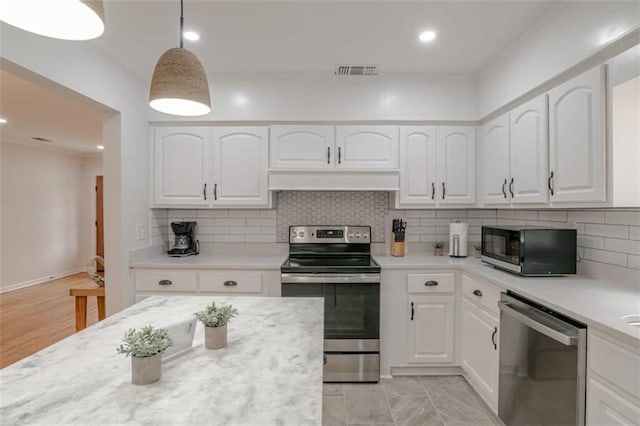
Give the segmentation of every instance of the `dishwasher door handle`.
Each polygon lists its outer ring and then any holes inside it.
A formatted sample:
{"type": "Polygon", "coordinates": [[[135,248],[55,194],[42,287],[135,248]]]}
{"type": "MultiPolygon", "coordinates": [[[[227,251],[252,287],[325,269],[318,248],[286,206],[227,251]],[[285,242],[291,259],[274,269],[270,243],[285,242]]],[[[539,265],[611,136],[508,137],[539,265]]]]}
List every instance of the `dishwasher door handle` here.
{"type": "Polygon", "coordinates": [[[574,334],[565,334],[562,330],[567,328],[567,323],[543,312],[539,311],[535,311],[523,312],[513,307],[509,302],[499,301],[498,304],[501,312],[515,319],[525,325],[558,342],[568,346],[577,346],[579,337],[574,334]],[[560,330],[549,326],[550,325],[557,325],[560,330]],[[544,321],[546,324],[542,323],[540,320],[544,321]]]}

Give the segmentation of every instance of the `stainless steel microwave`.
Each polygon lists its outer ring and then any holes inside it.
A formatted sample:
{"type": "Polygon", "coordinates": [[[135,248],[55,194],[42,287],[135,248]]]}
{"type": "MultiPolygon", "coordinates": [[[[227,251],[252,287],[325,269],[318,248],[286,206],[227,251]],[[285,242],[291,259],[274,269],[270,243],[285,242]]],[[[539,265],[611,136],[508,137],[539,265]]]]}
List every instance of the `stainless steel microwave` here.
{"type": "Polygon", "coordinates": [[[524,276],[551,276],[576,274],[577,234],[576,229],[560,229],[531,226],[482,226],[482,242],[481,257],[482,261],[504,270],[524,276]]]}

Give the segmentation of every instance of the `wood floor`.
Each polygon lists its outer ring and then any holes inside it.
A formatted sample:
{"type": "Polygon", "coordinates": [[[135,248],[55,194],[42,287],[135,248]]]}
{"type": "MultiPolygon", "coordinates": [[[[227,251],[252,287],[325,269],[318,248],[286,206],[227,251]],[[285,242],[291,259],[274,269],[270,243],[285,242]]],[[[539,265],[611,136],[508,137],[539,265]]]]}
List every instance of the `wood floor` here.
{"type": "MultiPolygon", "coordinates": [[[[85,272],[31,287],[0,294],[0,368],[10,365],[58,341],[75,333],[75,304],[74,297],[69,296],[69,288],[92,288],[96,286],[85,272]]],[[[88,303],[87,326],[97,322],[97,306],[95,297],[89,297],[88,303]]]]}

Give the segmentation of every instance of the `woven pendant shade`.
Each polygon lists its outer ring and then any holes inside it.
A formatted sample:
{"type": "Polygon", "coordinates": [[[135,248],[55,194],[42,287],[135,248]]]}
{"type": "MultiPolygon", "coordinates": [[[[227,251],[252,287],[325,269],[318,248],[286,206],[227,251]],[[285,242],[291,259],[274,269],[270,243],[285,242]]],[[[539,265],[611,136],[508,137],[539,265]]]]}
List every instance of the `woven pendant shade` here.
{"type": "Polygon", "coordinates": [[[149,103],[152,108],[168,114],[184,116],[196,116],[208,114],[211,110],[211,103],[208,82],[204,68],[196,56],[188,50],[183,48],[173,48],[166,51],[159,59],[154,70],[150,90],[149,103]]]}
{"type": "Polygon", "coordinates": [[[2,0],[0,8],[0,20],[23,30],[48,37],[67,40],[87,40],[99,37],[104,31],[105,18],[103,0],[97,0],[2,0]]]}

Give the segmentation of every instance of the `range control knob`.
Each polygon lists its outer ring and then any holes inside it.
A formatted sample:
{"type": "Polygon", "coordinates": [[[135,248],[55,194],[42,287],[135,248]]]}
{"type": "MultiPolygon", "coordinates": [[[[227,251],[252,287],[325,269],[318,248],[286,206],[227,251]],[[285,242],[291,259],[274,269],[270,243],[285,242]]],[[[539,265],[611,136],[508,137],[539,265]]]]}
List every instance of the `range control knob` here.
{"type": "Polygon", "coordinates": [[[300,231],[298,234],[298,235],[300,238],[304,238],[305,234],[304,231],[300,231]]]}
{"type": "Polygon", "coordinates": [[[360,233],[356,233],[356,237],[357,239],[361,238],[361,234],[360,233]]]}
{"type": "Polygon", "coordinates": [[[295,231],[292,231],[291,233],[291,237],[294,238],[296,238],[297,234],[295,231]]]}
{"type": "Polygon", "coordinates": [[[354,236],[354,234],[353,233],[349,233],[348,236],[348,238],[353,238],[354,236]]]}

